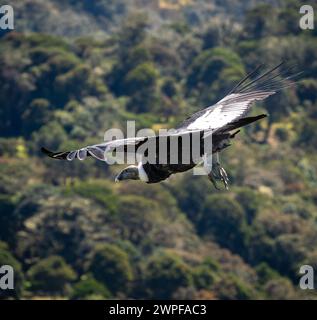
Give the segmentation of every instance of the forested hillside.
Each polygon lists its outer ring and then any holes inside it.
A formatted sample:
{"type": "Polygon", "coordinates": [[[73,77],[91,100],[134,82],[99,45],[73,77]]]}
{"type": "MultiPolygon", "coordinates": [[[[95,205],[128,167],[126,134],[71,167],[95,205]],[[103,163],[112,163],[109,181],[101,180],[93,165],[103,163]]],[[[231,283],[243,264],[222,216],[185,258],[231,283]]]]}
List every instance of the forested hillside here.
{"type": "Polygon", "coordinates": [[[14,267],[16,279],[14,292],[0,291],[0,296],[18,298],[104,299],[108,298],[247,299],[316,299],[315,290],[299,290],[299,266],[306,264],[317,266],[317,30],[301,30],[298,25],[300,1],[222,1],[148,1],[100,0],[96,1],[22,0],[11,2],[15,12],[15,30],[1,35],[0,41],[0,265],[9,264],[14,267]],[[66,162],[46,158],[39,152],[42,146],[55,150],[68,150],[103,141],[104,130],[114,127],[125,129],[127,120],[136,120],[137,128],[172,128],[188,115],[219,100],[247,73],[261,63],[272,67],[282,60],[304,72],[297,84],[253,107],[251,114],[267,113],[270,117],[241,131],[231,147],[223,151],[221,159],[230,177],[230,191],[216,191],[205,176],[193,176],[192,172],[177,175],[160,184],[148,185],[139,181],[114,183],[114,176],[121,168],[93,160],[66,162]]]}

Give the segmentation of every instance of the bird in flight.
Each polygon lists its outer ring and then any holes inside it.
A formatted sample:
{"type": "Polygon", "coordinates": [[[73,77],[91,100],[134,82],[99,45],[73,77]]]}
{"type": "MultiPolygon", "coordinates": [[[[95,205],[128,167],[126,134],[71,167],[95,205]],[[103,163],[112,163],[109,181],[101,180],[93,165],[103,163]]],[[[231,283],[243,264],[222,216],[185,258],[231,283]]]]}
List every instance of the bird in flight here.
{"type": "Polygon", "coordinates": [[[71,161],[75,159],[84,160],[88,155],[103,161],[107,161],[107,155],[120,150],[124,153],[131,152],[129,148],[132,146],[132,152],[138,154],[142,148],[141,158],[137,165],[131,165],[122,170],[116,177],[115,182],[130,179],[143,181],[147,183],[155,183],[165,180],[173,174],[188,171],[202,162],[208,178],[218,190],[217,181],[221,181],[226,189],[228,189],[228,176],[225,170],[221,165],[219,159],[219,153],[224,149],[229,146],[231,141],[239,131],[237,129],[266,117],[266,113],[251,117],[244,117],[254,102],[262,100],[293,84],[292,79],[299,74],[289,75],[290,68],[283,68],[283,62],[268,70],[261,73],[263,66],[258,66],[255,70],[248,74],[223,98],[213,105],[199,111],[187,118],[173,131],[163,135],[156,135],[113,140],[94,145],[84,147],[77,150],[60,152],[52,152],[42,146],[42,152],[51,158],[71,161]],[[161,142],[163,138],[167,147],[165,161],[161,161],[160,150],[161,142]],[[208,137],[212,137],[212,143],[207,146],[206,141],[208,137]],[[193,149],[198,146],[199,152],[195,155],[193,149]],[[171,148],[172,143],[176,138],[176,145],[171,148]],[[183,140],[190,141],[184,147],[183,140]],[[150,145],[154,145],[155,149],[151,150],[150,145]],[[193,136],[199,137],[194,141],[193,136]],[[147,160],[151,157],[152,161],[147,160]]]}

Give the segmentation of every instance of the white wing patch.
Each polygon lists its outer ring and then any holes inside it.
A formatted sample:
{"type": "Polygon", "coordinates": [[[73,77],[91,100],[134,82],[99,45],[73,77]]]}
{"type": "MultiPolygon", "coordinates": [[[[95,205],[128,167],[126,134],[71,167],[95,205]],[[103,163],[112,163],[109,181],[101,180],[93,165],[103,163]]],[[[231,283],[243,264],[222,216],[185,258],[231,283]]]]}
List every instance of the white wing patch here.
{"type": "Polygon", "coordinates": [[[131,138],[114,140],[94,145],[88,146],[85,147],[77,150],[71,151],[69,153],[66,158],[69,161],[71,161],[77,158],[77,159],[81,160],[85,160],[88,154],[99,160],[103,161],[107,161],[107,153],[111,152],[113,149],[118,148],[124,148],[124,146],[130,145],[134,145],[141,141],[142,141],[147,137],[134,137],[136,138],[131,138]]]}
{"type": "Polygon", "coordinates": [[[191,123],[187,127],[188,130],[208,130],[221,128],[223,126],[236,120],[244,115],[248,111],[250,107],[253,102],[258,100],[262,100],[275,93],[275,91],[253,91],[255,92],[236,94],[230,94],[212,106],[207,108],[205,113],[201,116],[196,119],[191,123]]]}

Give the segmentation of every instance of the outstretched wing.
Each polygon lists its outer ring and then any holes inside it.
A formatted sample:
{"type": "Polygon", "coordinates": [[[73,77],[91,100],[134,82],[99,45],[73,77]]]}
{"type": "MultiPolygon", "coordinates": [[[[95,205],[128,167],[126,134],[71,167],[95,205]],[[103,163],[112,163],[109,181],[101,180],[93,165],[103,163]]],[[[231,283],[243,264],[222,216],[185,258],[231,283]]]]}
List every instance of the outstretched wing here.
{"type": "Polygon", "coordinates": [[[254,71],[249,74],[237,84],[235,88],[225,97],[214,105],[209,107],[194,114],[183,122],[179,127],[179,129],[188,130],[217,130],[230,123],[239,119],[244,116],[254,102],[265,99],[280,90],[291,85],[290,80],[297,76],[298,74],[290,75],[292,76],[287,75],[290,69],[281,70],[283,62],[266,72],[255,77],[262,66],[257,67],[254,71]]]}
{"type": "Polygon", "coordinates": [[[116,149],[122,148],[122,151],[126,151],[127,146],[131,145],[135,145],[136,149],[149,138],[147,137],[134,137],[136,138],[131,138],[116,140],[111,141],[89,146],[84,147],[80,149],[76,150],[60,152],[53,152],[43,147],[41,149],[42,152],[48,156],[55,159],[66,160],[71,161],[75,159],[84,160],[87,156],[91,156],[97,159],[102,161],[106,161],[107,153],[111,152],[116,149]]]}
{"type": "MultiPolygon", "coordinates": [[[[43,147],[41,149],[42,152],[48,156],[55,159],[66,160],[71,161],[75,159],[84,160],[87,156],[91,156],[99,160],[103,161],[107,161],[107,154],[114,151],[128,153],[137,153],[140,146],[146,142],[148,142],[148,146],[151,144],[157,147],[158,140],[162,137],[170,138],[174,136],[183,136],[197,132],[201,132],[201,130],[180,130],[182,131],[173,130],[169,131],[169,132],[159,135],[136,137],[131,138],[114,140],[94,145],[84,147],[76,150],[59,152],[53,152],[43,147]],[[127,148],[130,146],[134,146],[134,148],[127,148]]],[[[154,149],[157,151],[159,149],[154,149]]]]}

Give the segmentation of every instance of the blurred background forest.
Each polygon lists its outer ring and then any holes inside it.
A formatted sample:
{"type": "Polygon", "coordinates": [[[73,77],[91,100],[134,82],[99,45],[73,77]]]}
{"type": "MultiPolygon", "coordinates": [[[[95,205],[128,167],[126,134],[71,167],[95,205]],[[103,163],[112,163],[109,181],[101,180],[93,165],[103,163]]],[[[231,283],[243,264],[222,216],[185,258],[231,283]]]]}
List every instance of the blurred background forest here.
{"type": "Polygon", "coordinates": [[[2,297],[33,299],[53,298],[64,299],[150,298],[207,299],[315,299],[317,295],[314,290],[303,291],[298,288],[299,268],[304,263],[317,267],[317,30],[301,30],[298,26],[300,5],[315,1],[193,0],[22,0],[11,0],[15,15],[15,31],[0,33],[0,265],[9,264],[15,268],[15,291],[0,291],[2,297]],[[126,120],[135,120],[138,128],[173,127],[186,116],[217,101],[242,77],[260,63],[273,66],[282,60],[305,72],[297,86],[254,106],[251,114],[268,113],[270,118],[245,129],[222,155],[222,160],[231,180],[230,191],[215,191],[206,177],[193,176],[191,172],[174,176],[164,183],[149,185],[139,182],[113,183],[113,177],[120,168],[90,159],[84,162],[59,162],[43,157],[38,149],[42,146],[55,150],[67,150],[102,141],[104,130],[114,127],[125,128],[126,120]]]}

